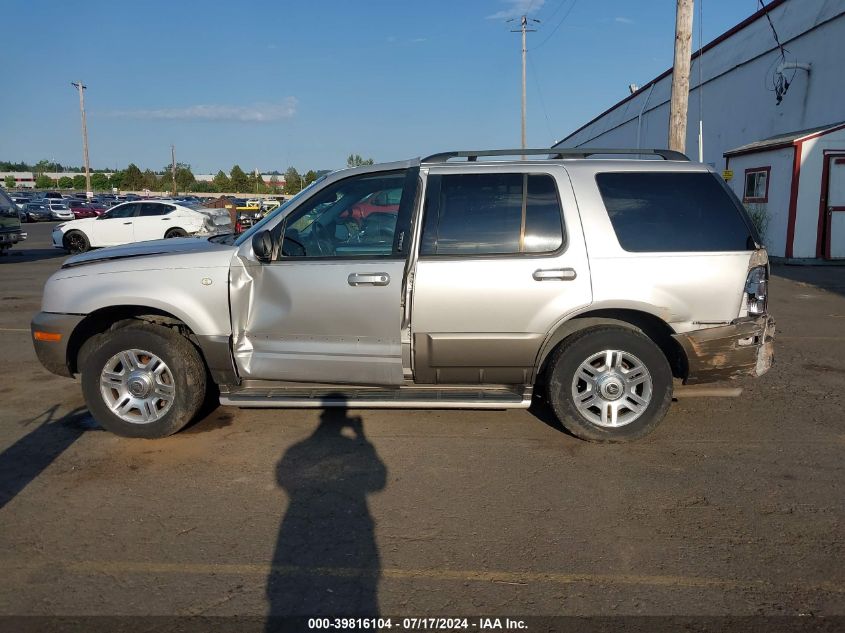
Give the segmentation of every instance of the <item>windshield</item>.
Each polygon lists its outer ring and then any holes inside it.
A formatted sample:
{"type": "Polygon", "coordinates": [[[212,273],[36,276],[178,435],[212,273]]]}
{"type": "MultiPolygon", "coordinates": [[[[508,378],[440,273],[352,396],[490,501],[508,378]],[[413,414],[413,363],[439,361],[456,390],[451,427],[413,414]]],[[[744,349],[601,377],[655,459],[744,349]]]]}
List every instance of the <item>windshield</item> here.
{"type": "Polygon", "coordinates": [[[251,239],[253,235],[259,231],[264,230],[267,224],[280,215],[285,213],[288,208],[295,202],[298,202],[302,197],[325,179],[328,175],[323,175],[285,202],[271,211],[260,221],[239,236],[233,243],[238,246],[251,239]]]}

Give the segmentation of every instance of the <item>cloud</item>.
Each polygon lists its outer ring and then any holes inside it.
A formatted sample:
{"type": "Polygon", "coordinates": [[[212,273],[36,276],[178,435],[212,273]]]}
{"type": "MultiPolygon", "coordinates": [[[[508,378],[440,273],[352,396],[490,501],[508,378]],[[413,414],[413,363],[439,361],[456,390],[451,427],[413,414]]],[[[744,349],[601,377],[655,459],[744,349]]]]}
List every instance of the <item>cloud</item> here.
{"type": "Polygon", "coordinates": [[[389,44],[409,44],[422,43],[428,41],[428,37],[419,37],[406,39],[404,38],[401,39],[394,35],[386,37],[386,42],[389,44]]]}
{"type": "Polygon", "coordinates": [[[486,16],[486,19],[493,20],[504,20],[519,17],[523,15],[529,15],[536,14],[543,6],[546,0],[499,0],[503,3],[507,5],[507,7],[493,14],[486,16]]]}
{"type": "Polygon", "coordinates": [[[197,105],[176,108],[143,109],[137,110],[115,111],[108,114],[117,117],[128,118],[162,120],[196,120],[219,121],[234,121],[260,123],[268,123],[293,117],[296,113],[298,102],[295,97],[287,97],[277,104],[264,102],[242,106],[217,104],[197,105]]]}
{"type": "Polygon", "coordinates": [[[633,24],[635,20],[622,16],[618,16],[614,18],[614,22],[625,24],[633,24]]]}

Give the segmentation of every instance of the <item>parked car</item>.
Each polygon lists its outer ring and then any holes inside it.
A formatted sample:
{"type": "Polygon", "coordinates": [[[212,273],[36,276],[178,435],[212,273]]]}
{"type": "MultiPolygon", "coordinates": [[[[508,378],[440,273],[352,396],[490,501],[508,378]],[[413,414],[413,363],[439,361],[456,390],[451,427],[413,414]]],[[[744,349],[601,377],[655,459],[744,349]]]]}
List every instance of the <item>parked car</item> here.
{"type": "Polygon", "coordinates": [[[57,225],[52,233],[53,247],[65,249],[73,253],[84,253],[90,249],[153,240],[199,235],[207,236],[232,231],[231,220],[226,209],[205,209],[201,207],[190,207],[169,202],[140,202],[127,202],[114,206],[98,217],[81,219],[57,225]]]}
{"type": "Polygon", "coordinates": [[[251,211],[238,211],[237,213],[235,225],[235,233],[239,234],[250,228],[260,219],[257,212],[251,211]]]}
{"type": "Polygon", "coordinates": [[[45,199],[45,203],[49,208],[51,212],[51,219],[58,220],[72,220],[76,217],[68,205],[63,200],[51,199],[45,199]]]}
{"type": "Polygon", "coordinates": [[[93,218],[97,217],[106,211],[106,208],[102,206],[76,200],[70,203],[70,207],[75,219],[93,218]]]}
{"type": "Polygon", "coordinates": [[[18,194],[14,194],[10,196],[11,200],[21,212],[24,210],[27,203],[29,203],[31,199],[29,196],[22,196],[18,194]]]}
{"type": "Polygon", "coordinates": [[[52,219],[52,213],[48,204],[41,202],[31,202],[26,204],[24,211],[25,220],[28,222],[48,221],[52,219]]]}
{"type": "Polygon", "coordinates": [[[44,192],[39,192],[39,197],[42,199],[56,199],[61,200],[63,197],[60,192],[52,191],[46,191],[44,192]]]}
{"type": "Polygon", "coordinates": [[[503,151],[443,153],[417,160],[349,169],[323,177],[241,235],[137,244],[73,256],[46,282],[42,311],[31,322],[35,348],[43,365],[59,375],[79,375],[88,411],[106,428],[124,436],[151,438],[172,434],[191,421],[205,399],[207,374],[218,385],[221,404],[248,407],[300,407],[527,408],[538,393],[569,432],[587,440],[610,442],[640,439],[656,427],[671,405],[675,380],[690,384],[765,374],[773,359],[774,322],[767,310],[769,267],[767,253],[744,207],[713,169],[669,150],[613,150],[627,159],[588,158],[608,149],[506,150],[535,160],[502,160],[503,151]],[[359,227],[340,217],[378,192],[401,188],[398,213],[370,213],[359,227]],[[664,160],[634,160],[645,153],[664,160]]]}
{"type": "Polygon", "coordinates": [[[4,190],[0,190],[0,255],[4,254],[11,247],[27,238],[27,233],[23,232],[21,226],[20,211],[17,206],[4,190]]]}
{"type": "Polygon", "coordinates": [[[402,188],[395,188],[376,192],[352,207],[341,216],[345,219],[351,219],[360,224],[370,215],[374,213],[381,213],[394,214],[398,212],[402,192],[402,188]]]}

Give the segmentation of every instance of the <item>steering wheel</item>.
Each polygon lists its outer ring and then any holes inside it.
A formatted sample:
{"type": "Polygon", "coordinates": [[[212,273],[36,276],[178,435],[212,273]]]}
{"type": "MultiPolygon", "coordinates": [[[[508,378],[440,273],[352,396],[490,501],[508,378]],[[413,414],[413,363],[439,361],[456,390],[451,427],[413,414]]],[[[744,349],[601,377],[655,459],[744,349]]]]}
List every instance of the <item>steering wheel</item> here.
{"type": "Polygon", "coordinates": [[[334,253],[334,243],[326,228],[317,221],[315,220],[312,224],[312,235],[318,251],[321,256],[332,256],[334,253]]]}

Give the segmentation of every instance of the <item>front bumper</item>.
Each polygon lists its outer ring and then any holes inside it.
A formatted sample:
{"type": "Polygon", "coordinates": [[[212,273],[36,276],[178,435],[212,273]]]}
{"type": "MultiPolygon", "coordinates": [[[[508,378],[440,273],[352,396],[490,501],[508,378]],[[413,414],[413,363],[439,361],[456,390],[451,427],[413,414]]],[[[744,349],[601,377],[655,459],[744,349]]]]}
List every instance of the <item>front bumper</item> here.
{"type": "Polygon", "coordinates": [[[40,312],[32,319],[31,328],[36,355],[44,367],[53,373],[66,377],[73,377],[68,360],[68,348],[71,336],[77,326],[85,317],[84,315],[63,314],[40,312]],[[59,335],[59,339],[48,341],[35,339],[35,332],[43,332],[59,335]]]}
{"type": "Polygon", "coordinates": [[[27,234],[22,232],[4,232],[0,234],[0,244],[4,246],[11,246],[27,238],[27,234]]]}
{"type": "Polygon", "coordinates": [[[756,377],[768,372],[773,362],[774,352],[773,343],[776,325],[772,317],[766,315],[756,318],[738,319],[729,325],[699,330],[673,336],[686,353],[688,369],[684,384],[693,384],[719,381],[744,376],[756,377]]]}

